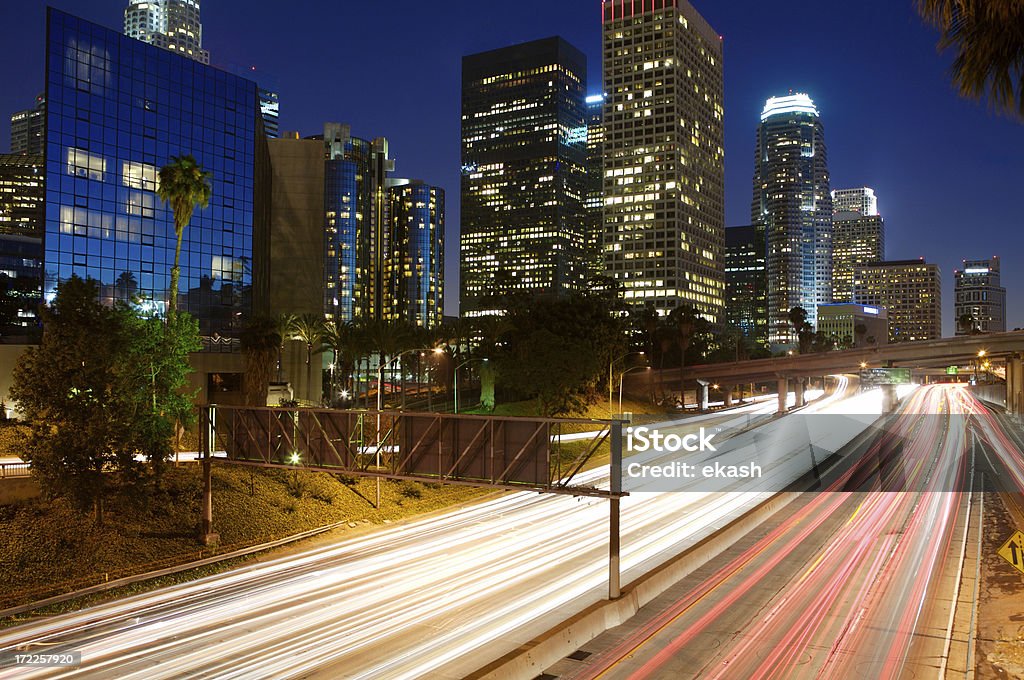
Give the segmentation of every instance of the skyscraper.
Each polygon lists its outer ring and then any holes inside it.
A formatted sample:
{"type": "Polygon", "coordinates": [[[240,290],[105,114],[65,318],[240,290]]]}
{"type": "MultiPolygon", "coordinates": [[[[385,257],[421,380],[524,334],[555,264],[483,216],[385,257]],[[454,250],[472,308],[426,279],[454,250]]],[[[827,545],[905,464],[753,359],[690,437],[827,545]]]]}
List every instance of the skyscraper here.
{"type": "Polygon", "coordinates": [[[23,154],[40,156],[44,154],[46,102],[45,95],[40,94],[36,99],[34,108],[16,112],[11,117],[11,154],[23,154]]]}
{"type": "Polygon", "coordinates": [[[891,261],[872,263],[856,267],[854,274],[854,304],[885,308],[888,317],[890,343],[926,340],[941,338],[941,279],[938,265],[926,263],[923,258],[919,260],[891,261]]]}
{"type": "Polygon", "coordinates": [[[587,117],[587,155],[586,230],[586,249],[589,263],[588,274],[591,277],[604,275],[605,271],[602,247],[603,235],[603,175],[604,133],[603,120],[604,96],[599,94],[586,97],[587,117]]]}
{"type": "Polygon", "coordinates": [[[765,259],[765,242],[763,228],[757,225],[726,228],[725,268],[726,284],[726,319],[729,324],[739,328],[747,338],[760,346],[767,346],[767,283],[765,259]]]}
{"type": "Polygon", "coordinates": [[[868,216],[854,212],[838,212],[833,214],[833,298],[835,302],[850,302],[853,298],[853,272],[856,267],[872,262],[884,261],[885,257],[885,225],[882,216],[877,214],[868,216]]]}
{"type": "Polygon", "coordinates": [[[393,179],[388,181],[391,227],[388,240],[389,252],[387,258],[386,317],[396,320],[404,320],[418,326],[428,328],[440,325],[443,315],[443,287],[445,195],[443,189],[417,180],[393,179]]]}
{"type": "Polygon", "coordinates": [[[724,131],[722,38],[687,0],[603,0],[603,89],[607,98],[604,109],[604,250],[606,273],[621,284],[626,303],[640,305],[651,303],[661,315],[682,304],[690,304],[711,323],[724,321],[724,131]]]}
{"type": "Polygon", "coordinates": [[[379,319],[384,317],[385,271],[389,224],[386,188],[387,173],[394,171],[394,160],[388,157],[388,141],[383,138],[368,140],[352,136],[350,126],[346,124],[328,123],[322,136],[326,157],[325,182],[324,297],[326,318],[344,321],[356,319],[379,319]]]}
{"type": "Polygon", "coordinates": [[[46,201],[44,297],[52,297],[57,283],[74,274],[99,280],[104,301],[141,295],[156,312],[165,308],[176,243],[172,212],[156,195],[158,170],[173,157],[191,154],[202,167],[211,171],[212,196],[208,208],[195,210],[182,242],[179,308],[197,316],[203,335],[228,334],[253,307],[254,299],[265,300],[262,251],[269,216],[268,159],[255,82],[188,60],[178,52],[160,49],[51,8],[48,12],[47,64],[46,201]]]}
{"type": "Polygon", "coordinates": [[[832,302],[833,246],[833,212],[823,127],[818,111],[810,97],[800,93],[768,99],[761,115],[761,123],[758,129],[753,184],[752,221],[765,228],[768,295],[769,341],[773,347],[788,346],[796,343],[797,339],[789,322],[789,310],[800,306],[806,311],[808,322],[815,327],[818,306],[832,302]]]}
{"type": "Polygon", "coordinates": [[[837,214],[845,212],[855,213],[864,216],[871,216],[878,215],[877,200],[874,190],[867,187],[848,189],[836,189],[831,192],[833,203],[833,212],[837,214]]]}
{"type": "Polygon", "coordinates": [[[207,65],[210,61],[209,52],[202,48],[202,26],[200,20],[200,0],[131,0],[124,13],[124,35],[179,53],[207,65]]]}
{"type": "Polygon", "coordinates": [[[265,134],[268,138],[275,139],[279,137],[279,93],[260,86],[259,91],[260,110],[263,121],[265,134]]]}
{"type": "Polygon", "coordinates": [[[954,272],[956,335],[966,335],[975,332],[1006,332],[1006,289],[1000,285],[1000,262],[998,255],[986,260],[964,260],[962,269],[954,272]]]}
{"type": "Polygon", "coordinates": [[[586,60],[582,53],[560,38],[553,37],[464,57],[462,63],[461,314],[471,316],[502,312],[504,296],[518,293],[559,295],[582,289],[587,279],[587,245],[585,221],[587,123],[585,109],[586,60]]]}
{"type": "Polygon", "coordinates": [[[44,163],[42,155],[0,154],[0,343],[13,336],[23,339],[39,326],[37,311],[42,299],[42,239],[44,231],[45,211],[44,163]]]}

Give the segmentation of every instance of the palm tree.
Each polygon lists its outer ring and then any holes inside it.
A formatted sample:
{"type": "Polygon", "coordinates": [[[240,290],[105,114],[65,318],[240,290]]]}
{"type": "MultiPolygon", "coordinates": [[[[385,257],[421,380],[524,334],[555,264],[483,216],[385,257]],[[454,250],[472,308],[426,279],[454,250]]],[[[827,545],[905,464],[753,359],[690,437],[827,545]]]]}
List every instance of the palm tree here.
{"type": "Polygon", "coordinates": [[[276,369],[277,377],[277,382],[282,382],[283,378],[283,354],[285,342],[290,338],[292,326],[296,323],[297,317],[293,314],[282,313],[277,315],[274,319],[275,324],[280,340],[277,355],[276,369]]]}
{"type": "Polygon", "coordinates": [[[115,288],[118,299],[127,302],[131,302],[135,295],[138,289],[137,281],[135,276],[132,272],[126,271],[122,271],[115,282],[115,288]]]}
{"type": "Polygon", "coordinates": [[[694,335],[705,330],[707,323],[705,319],[698,315],[694,307],[689,304],[682,304],[671,311],[669,318],[670,323],[674,324],[677,334],[677,341],[680,351],[680,388],[681,396],[685,395],[685,383],[683,370],[685,366],[685,356],[692,343],[694,335]]]}
{"type": "Polygon", "coordinates": [[[953,49],[955,55],[951,70],[952,80],[962,96],[974,99],[987,97],[993,108],[1024,119],[1024,6],[1019,0],[917,0],[918,11],[925,20],[939,28],[941,35],[938,45],[940,50],[953,49]]]}
{"type": "Polygon", "coordinates": [[[357,335],[357,327],[351,322],[339,321],[335,319],[324,324],[321,340],[325,348],[331,349],[333,353],[332,362],[332,381],[329,392],[333,400],[337,379],[335,373],[339,374],[342,379],[343,389],[349,390],[349,378],[354,371],[356,360],[358,356],[360,339],[357,335]]]}
{"type": "Polygon", "coordinates": [[[163,202],[169,203],[173,211],[176,240],[176,247],[169,292],[168,314],[172,315],[176,312],[180,271],[180,255],[184,232],[190,221],[195,207],[204,208],[208,205],[212,192],[210,181],[211,173],[202,170],[192,155],[171,158],[171,162],[159,170],[159,180],[158,195],[163,202]]]}
{"type": "Polygon", "coordinates": [[[274,362],[277,356],[281,343],[281,335],[275,318],[257,317],[247,322],[240,335],[240,339],[244,368],[243,378],[245,401],[250,406],[266,406],[269,384],[274,362]]]}
{"type": "Polygon", "coordinates": [[[320,344],[323,327],[323,318],[315,314],[305,314],[292,320],[289,335],[290,339],[303,342],[306,347],[306,385],[307,395],[310,400],[319,402],[319,399],[314,399],[312,392],[311,370],[314,348],[320,344]]]}

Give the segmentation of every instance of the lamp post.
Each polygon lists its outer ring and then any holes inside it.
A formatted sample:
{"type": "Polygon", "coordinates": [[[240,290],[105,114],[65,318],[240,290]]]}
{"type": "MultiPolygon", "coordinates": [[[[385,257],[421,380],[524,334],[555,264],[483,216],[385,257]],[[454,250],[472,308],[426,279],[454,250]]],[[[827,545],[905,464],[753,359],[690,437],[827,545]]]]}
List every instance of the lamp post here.
{"type": "Polygon", "coordinates": [[[453,371],[454,397],[454,408],[453,412],[457,415],[459,406],[458,391],[458,370],[462,367],[474,362],[478,361],[486,363],[490,360],[486,358],[476,358],[474,359],[469,359],[456,366],[453,371]]]}
{"type": "MultiPolygon", "coordinates": [[[[384,368],[390,364],[398,360],[403,356],[410,353],[432,351],[436,354],[443,353],[443,348],[416,348],[402,351],[387,361],[380,364],[377,369],[377,420],[376,436],[377,442],[375,456],[375,466],[379,472],[380,462],[380,449],[382,444],[381,437],[381,412],[383,408],[382,376],[384,368]]],[[[376,503],[375,507],[379,509],[380,505],[380,477],[376,477],[376,503]]]]}
{"type": "Polygon", "coordinates": [[[981,367],[981,361],[987,354],[986,350],[982,349],[977,352],[977,360],[975,361],[974,382],[976,384],[978,384],[979,378],[979,371],[981,367]]]}
{"type": "Polygon", "coordinates": [[[620,374],[619,386],[618,401],[619,413],[621,416],[622,410],[623,384],[625,375],[630,372],[641,369],[651,370],[651,366],[638,366],[628,369],[620,374]]]}
{"type": "Polygon", "coordinates": [[[620,361],[624,360],[633,355],[645,356],[645,351],[639,351],[637,352],[630,352],[623,355],[610,361],[609,366],[608,380],[609,388],[609,409],[610,415],[613,411],[613,391],[614,387],[613,372],[613,366],[620,361]]]}

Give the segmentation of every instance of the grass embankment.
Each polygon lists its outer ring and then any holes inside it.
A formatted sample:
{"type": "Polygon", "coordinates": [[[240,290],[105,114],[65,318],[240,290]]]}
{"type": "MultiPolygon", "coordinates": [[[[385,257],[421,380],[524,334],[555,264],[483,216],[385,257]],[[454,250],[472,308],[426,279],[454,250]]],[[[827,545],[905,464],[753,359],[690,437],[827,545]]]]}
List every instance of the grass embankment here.
{"type": "Polygon", "coordinates": [[[213,470],[214,526],[222,541],[216,551],[199,545],[197,538],[202,493],[200,466],[192,464],[168,470],[158,490],[143,498],[117,494],[108,499],[104,526],[97,526],[90,515],[80,514],[61,499],[0,507],[0,573],[5,578],[0,607],[11,606],[133,574],[184,563],[214,554],[265,542],[337,522],[347,522],[346,528],[397,520],[470,501],[486,492],[478,489],[381,480],[381,509],[373,508],[376,484],[374,479],[339,478],[323,473],[249,468],[215,465],[213,470]]]}

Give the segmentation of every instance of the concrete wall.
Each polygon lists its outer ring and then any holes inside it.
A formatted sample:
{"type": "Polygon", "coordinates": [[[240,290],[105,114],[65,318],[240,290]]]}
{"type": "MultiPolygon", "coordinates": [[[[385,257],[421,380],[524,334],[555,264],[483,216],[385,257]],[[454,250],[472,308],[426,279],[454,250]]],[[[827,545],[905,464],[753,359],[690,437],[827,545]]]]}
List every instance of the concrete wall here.
{"type": "Polygon", "coordinates": [[[7,505],[36,498],[41,495],[41,490],[37,481],[30,477],[19,477],[0,480],[0,505],[7,505]]]}
{"type": "Polygon", "coordinates": [[[994,383],[996,384],[978,385],[970,386],[969,389],[974,396],[983,401],[1006,408],[1006,398],[1007,392],[1005,383],[994,383]]]}
{"type": "Polygon", "coordinates": [[[325,166],[323,142],[318,140],[278,139],[269,142],[272,171],[272,202],[269,243],[269,314],[323,314],[324,207],[324,180],[325,166]]]}

